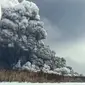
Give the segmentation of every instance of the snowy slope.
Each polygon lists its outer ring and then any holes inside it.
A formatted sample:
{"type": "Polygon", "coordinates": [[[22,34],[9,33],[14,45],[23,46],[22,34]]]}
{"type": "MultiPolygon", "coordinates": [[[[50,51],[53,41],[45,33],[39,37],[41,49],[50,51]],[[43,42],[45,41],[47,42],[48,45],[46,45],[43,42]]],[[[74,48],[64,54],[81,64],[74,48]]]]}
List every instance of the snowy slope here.
{"type": "Polygon", "coordinates": [[[51,84],[56,85],[85,85],[85,83],[19,83],[15,82],[11,83],[4,82],[6,83],[0,83],[0,85],[53,85],[51,84]]]}

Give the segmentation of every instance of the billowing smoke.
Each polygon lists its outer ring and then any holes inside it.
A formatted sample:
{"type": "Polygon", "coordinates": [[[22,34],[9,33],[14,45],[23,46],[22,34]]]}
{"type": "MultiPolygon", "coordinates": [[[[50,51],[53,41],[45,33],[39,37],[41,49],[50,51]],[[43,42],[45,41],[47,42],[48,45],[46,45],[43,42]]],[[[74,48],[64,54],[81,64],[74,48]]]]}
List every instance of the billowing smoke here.
{"type": "Polygon", "coordinates": [[[44,28],[44,23],[40,20],[39,9],[33,2],[25,1],[25,0],[20,3],[18,2],[14,5],[2,8],[2,16],[0,22],[0,68],[15,69],[26,69],[36,71],[38,71],[42,69],[44,71],[53,70],[57,68],[62,68],[66,66],[66,62],[64,58],[60,58],[55,56],[55,52],[51,50],[50,50],[49,46],[44,45],[43,39],[45,39],[47,35],[46,30],[44,28]]]}
{"type": "Polygon", "coordinates": [[[34,3],[27,1],[23,1],[23,2],[18,4],[15,6],[3,7],[2,12],[2,17],[0,21],[0,46],[1,50],[0,55],[1,61],[3,61],[7,64],[5,65],[12,67],[14,65],[20,60],[21,64],[21,66],[27,62],[28,60],[33,64],[39,64],[44,63],[42,59],[37,57],[40,55],[38,53],[39,49],[41,46],[41,45],[45,46],[44,45],[42,41],[42,39],[45,39],[47,34],[44,28],[44,24],[41,20],[40,22],[39,9],[34,3]]]}
{"type": "Polygon", "coordinates": [[[18,4],[19,4],[18,0],[4,0],[0,2],[0,18],[1,20],[3,8],[6,8],[13,7],[18,4]]]}

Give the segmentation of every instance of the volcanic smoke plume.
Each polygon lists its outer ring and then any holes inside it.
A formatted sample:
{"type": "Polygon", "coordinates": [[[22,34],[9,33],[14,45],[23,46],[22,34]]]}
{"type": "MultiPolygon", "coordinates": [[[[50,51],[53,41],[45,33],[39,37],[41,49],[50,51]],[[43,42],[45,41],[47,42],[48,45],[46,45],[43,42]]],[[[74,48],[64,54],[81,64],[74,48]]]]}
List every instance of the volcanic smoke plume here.
{"type": "MultiPolygon", "coordinates": [[[[44,28],[44,23],[40,20],[39,9],[36,5],[35,3],[29,1],[25,1],[25,0],[19,3],[17,0],[8,0],[8,1],[5,6],[2,3],[1,8],[1,12],[0,29],[0,68],[11,69],[25,69],[34,71],[38,71],[42,70],[48,72],[46,71],[54,72],[54,71],[67,73],[67,70],[69,73],[73,72],[72,68],[70,67],[67,68],[66,66],[66,62],[64,58],[60,58],[55,56],[55,52],[51,50],[50,50],[49,46],[45,45],[43,41],[43,39],[45,39],[47,35],[46,30],[44,28]]],[[[3,0],[5,1],[7,0],[3,0]]]]}
{"type": "MultiPolygon", "coordinates": [[[[2,66],[8,67],[12,67],[16,64],[17,64],[18,60],[19,62],[20,60],[21,66],[27,62],[29,61],[32,64],[37,65],[37,64],[42,66],[44,63],[43,59],[45,59],[43,58],[46,56],[47,60],[48,60],[47,56],[46,55],[45,56],[44,55],[44,54],[40,53],[41,50],[43,52],[45,48],[43,47],[45,47],[43,42],[42,39],[45,39],[47,34],[46,33],[46,32],[43,26],[44,24],[41,20],[40,22],[39,9],[33,2],[26,1],[22,1],[24,2],[19,3],[14,6],[3,7],[2,10],[2,16],[0,22],[0,52],[1,68],[3,63],[4,65],[2,66]]],[[[50,56],[48,52],[49,58],[50,59],[52,57],[49,57],[50,56]]]]}

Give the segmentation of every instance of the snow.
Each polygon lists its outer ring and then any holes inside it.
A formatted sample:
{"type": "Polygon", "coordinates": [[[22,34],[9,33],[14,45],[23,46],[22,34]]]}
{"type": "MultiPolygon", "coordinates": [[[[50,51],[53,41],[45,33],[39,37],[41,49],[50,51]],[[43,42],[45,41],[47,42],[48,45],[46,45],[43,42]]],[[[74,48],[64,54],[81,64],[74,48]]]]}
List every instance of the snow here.
{"type": "Polygon", "coordinates": [[[76,83],[78,82],[74,83],[69,83],[71,82],[67,83],[32,83],[28,82],[30,83],[25,82],[21,83],[17,82],[8,83],[10,82],[3,82],[1,83],[0,84],[1,85],[85,85],[85,83],[76,83]]]}

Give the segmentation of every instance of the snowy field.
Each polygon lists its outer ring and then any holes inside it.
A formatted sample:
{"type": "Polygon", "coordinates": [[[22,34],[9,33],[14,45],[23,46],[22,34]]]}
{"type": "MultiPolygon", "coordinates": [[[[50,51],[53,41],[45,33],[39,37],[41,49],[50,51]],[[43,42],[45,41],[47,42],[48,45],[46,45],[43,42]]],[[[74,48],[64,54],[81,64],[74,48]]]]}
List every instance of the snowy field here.
{"type": "Polygon", "coordinates": [[[14,82],[10,83],[4,82],[6,83],[2,82],[4,83],[0,83],[0,85],[53,85],[51,84],[56,85],[85,85],[85,83],[20,83],[14,82]]]}

